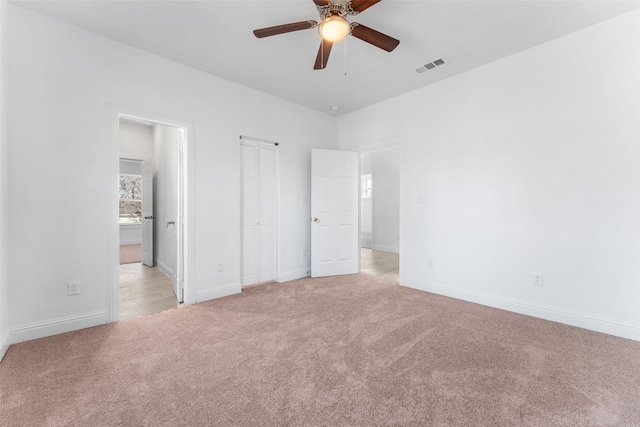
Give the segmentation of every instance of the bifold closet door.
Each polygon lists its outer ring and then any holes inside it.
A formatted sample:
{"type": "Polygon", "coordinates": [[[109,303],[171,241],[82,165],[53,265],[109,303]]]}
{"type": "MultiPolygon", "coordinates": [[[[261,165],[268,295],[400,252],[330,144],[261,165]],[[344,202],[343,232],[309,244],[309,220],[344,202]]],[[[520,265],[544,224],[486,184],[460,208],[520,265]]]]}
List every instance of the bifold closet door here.
{"type": "Polygon", "coordinates": [[[276,279],[276,205],[277,199],[276,176],[276,148],[274,144],[263,143],[244,139],[241,142],[241,228],[242,250],[242,285],[248,285],[276,279]]]}

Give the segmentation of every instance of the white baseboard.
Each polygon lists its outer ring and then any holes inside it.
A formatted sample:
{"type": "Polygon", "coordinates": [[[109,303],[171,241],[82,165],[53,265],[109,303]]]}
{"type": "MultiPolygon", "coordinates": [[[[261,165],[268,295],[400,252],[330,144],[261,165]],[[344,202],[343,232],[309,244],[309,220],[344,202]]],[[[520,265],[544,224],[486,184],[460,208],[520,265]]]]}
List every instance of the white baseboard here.
{"type": "Polygon", "coordinates": [[[6,328],[4,332],[0,335],[0,362],[1,362],[9,347],[10,341],[10,332],[8,328],[6,328]]]}
{"type": "Polygon", "coordinates": [[[204,291],[197,292],[196,297],[196,302],[198,303],[227,296],[240,293],[242,291],[240,282],[234,284],[225,286],[217,288],[204,291]]]}
{"type": "Polygon", "coordinates": [[[106,310],[99,311],[49,320],[40,322],[36,322],[11,328],[10,335],[10,343],[12,344],[64,333],[100,325],[107,323],[107,317],[106,310]]]}
{"type": "Polygon", "coordinates": [[[175,283],[176,279],[175,271],[167,265],[161,261],[156,258],[154,258],[155,265],[164,273],[175,283]]]}
{"type": "Polygon", "coordinates": [[[137,239],[133,239],[131,240],[120,240],[119,243],[120,246],[127,245],[141,244],[142,243],[141,240],[137,239]]]}
{"type": "Polygon", "coordinates": [[[527,302],[498,297],[425,282],[409,278],[403,278],[400,283],[404,286],[467,301],[526,315],[582,328],[634,340],[640,341],[640,326],[617,320],[538,304],[532,304],[527,302]]]}
{"type": "Polygon", "coordinates": [[[308,277],[310,276],[308,269],[301,269],[296,271],[281,273],[277,274],[276,282],[280,283],[298,279],[308,277]]]}
{"type": "Polygon", "coordinates": [[[374,250],[382,251],[387,252],[395,253],[399,253],[399,248],[394,246],[389,246],[376,244],[375,246],[374,244],[374,250]]]}

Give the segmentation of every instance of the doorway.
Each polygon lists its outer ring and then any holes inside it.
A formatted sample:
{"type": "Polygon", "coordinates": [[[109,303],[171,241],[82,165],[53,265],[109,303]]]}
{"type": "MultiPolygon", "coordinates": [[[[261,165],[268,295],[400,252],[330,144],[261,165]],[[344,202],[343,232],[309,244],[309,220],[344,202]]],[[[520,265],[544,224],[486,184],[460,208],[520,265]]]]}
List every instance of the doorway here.
{"type": "Polygon", "coordinates": [[[373,249],[373,179],[373,175],[370,173],[361,174],[360,205],[360,238],[361,248],[373,249]]]}
{"type": "Polygon", "coordinates": [[[176,307],[182,300],[177,273],[178,259],[178,231],[176,225],[179,208],[178,172],[180,168],[179,154],[184,128],[126,117],[121,117],[119,121],[119,149],[120,161],[119,190],[120,265],[119,269],[120,315],[122,319],[155,313],[176,307]]]}
{"type": "Polygon", "coordinates": [[[111,322],[124,318],[153,313],[177,307],[180,302],[195,303],[187,281],[191,263],[188,257],[191,209],[189,209],[190,198],[189,172],[192,158],[187,149],[190,124],[167,119],[161,115],[152,113],[141,113],[112,106],[109,114],[112,125],[110,138],[112,155],[116,156],[116,162],[110,162],[110,170],[117,178],[117,186],[109,192],[115,226],[116,232],[112,232],[110,240],[113,248],[111,275],[108,292],[108,315],[111,322]],[[113,202],[114,193],[118,203],[113,202]]]}
{"type": "Polygon", "coordinates": [[[387,278],[391,280],[399,280],[399,247],[400,235],[399,231],[400,187],[400,145],[393,145],[360,152],[360,172],[361,176],[360,199],[360,221],[361,271],[370,274],[387,278]]]}

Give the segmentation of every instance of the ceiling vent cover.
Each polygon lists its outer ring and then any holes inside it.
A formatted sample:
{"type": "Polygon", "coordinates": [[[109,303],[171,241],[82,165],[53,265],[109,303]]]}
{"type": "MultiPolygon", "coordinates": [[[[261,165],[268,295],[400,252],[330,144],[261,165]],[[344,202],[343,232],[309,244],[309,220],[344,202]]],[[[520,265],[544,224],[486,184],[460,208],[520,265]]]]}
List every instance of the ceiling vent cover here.
{"type": "Polygon", "coordinates": [[[445,64],[446,62],[443,58],[439,58],[420,66],[414,70],[418,73],[423,73],[423,72],[432,70],[445,64]]]}

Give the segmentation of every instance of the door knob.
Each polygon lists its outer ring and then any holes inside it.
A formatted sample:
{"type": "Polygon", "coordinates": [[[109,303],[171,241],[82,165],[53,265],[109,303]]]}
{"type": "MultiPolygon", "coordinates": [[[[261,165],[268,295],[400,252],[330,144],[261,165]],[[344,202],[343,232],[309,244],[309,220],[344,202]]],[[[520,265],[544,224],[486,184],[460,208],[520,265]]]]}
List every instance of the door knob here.
{"type": "Polygon", "coordinates": [[[314,217],[313,220],[314,222],[318,222],[320,220],[316,217],[314,217]]]}

